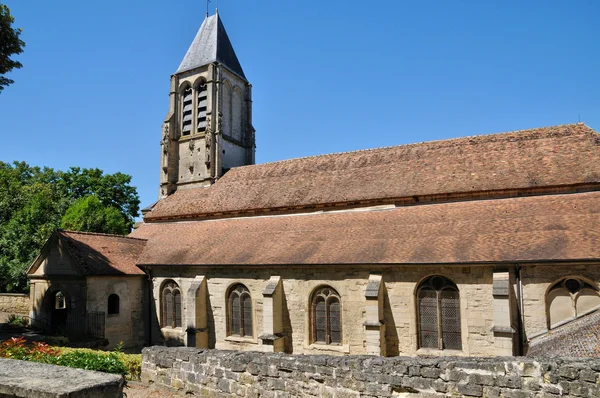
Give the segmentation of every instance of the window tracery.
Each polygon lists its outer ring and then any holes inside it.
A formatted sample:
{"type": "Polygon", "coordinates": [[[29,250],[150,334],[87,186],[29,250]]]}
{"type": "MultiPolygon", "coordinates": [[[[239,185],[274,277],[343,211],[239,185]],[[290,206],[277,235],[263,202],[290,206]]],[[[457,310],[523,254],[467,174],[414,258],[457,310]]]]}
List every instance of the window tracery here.
{"type": "Polygon", "coordinates": [[[447,278],[440,276],[433,276],[424,280],[419,286],[417,290],[418,334],[420,348],[432,348],[441,350],[446,349],[454,349],[458,350],[462,349],[460,312],[460,299],[458,289],[454,283],[447,278]]]}
{"type": "Polygon", "coordinates": [[[342,343],[341,312],[341,300],[339,294],[332,288],[328,286],[317,289],[314,293],[311,300],[311,305],[312,341],[319,344],[338,345],[342,343]]]}

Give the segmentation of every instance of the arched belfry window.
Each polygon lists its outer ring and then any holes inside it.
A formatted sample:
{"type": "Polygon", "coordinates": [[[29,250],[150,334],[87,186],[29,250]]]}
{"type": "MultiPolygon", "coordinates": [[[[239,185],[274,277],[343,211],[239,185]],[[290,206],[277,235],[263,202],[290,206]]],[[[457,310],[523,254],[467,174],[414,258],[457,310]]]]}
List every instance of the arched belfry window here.
{"type": "Polygon", "coordinates": [[[458,350],[462,349],[461,332],[459,291],[455,284],[447,278],[440,276],[433,276],[424,280],[419,286],[417,290],[418,323],[419,343],[419,348],[450,349],[454,349],[458,350]]]}
{"type": "Polygon", "coordinates": [[[202,81],[196,85],[196,93],[197,101],[196,99],[197,107],[197,132],[202,133],[206,131],[207,98],[208,91],[207,90],[207,86],[205,81],[202,81]]]}
{"type": "Polygon", "coordinates": [[[252,302],[250,293],[246,286],[238,283],[230,288],[228,296],[228,335],[243,337],[252,337],[253,333],[252,312],[252,302]]]}
{"type": "Polygon", "coordinates": [[[162,312],[161,327],[170,327],[177,328],[182,326],[181,307],[181,292],[178,285],[172,281],[168,281],[163,286],[161,292],[161,306],[162,312]]]}
{"type": "Polygon", "coordinates": [[[311,313],[312,335],[312,342],[322,344],[338,345],[342,343],[341,314],[341,300],[339,295],[336,290],[328,286],[317,289],[311,297],[311,313]]]}
{"type": "Polygon", "coordinates": [[[191,87],[187,86],[182,92],[182,136],[190,135],[192,130],[193,114],[193,95],[191,87]]]}
{"type": "Polygon", "coordinates": [[[548,323],[549,328],[553,328],[578,317],[600,308],[600,296],[598,288],[578,277],[568,277],[555,282],[548,291],[546,299],[548,310],[548,323]]]}

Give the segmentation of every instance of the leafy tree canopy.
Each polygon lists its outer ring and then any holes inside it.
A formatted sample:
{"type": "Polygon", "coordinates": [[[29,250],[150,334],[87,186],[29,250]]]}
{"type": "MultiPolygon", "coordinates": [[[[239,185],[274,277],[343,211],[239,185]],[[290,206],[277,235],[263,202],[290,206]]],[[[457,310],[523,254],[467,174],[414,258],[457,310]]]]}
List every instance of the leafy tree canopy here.
{"type": "Polygon", "coordinates": [[[12,59],[11,56],[15,54],[19,54],[23,52],[23,48],[25,44],[19,37],[22,30],[19,28],[15,30],[12,26],[14,19],[10,13],[10,9],[7,6],[0,3],[0,94],[5,87],[14,82],[14,81],[5,77],[4,75],[13,69],[22,67],[21,63],[12,59]]]}
{"type": "Polygon", "coordinates": [[[0,291],[23,291],[26,287],[25,271],[38,253],[53,230],[59,227],[63,218],[65,226],[71,229],[99,232],[125,234],[130,231],[139,211],[139,198],[135,188],[130,185],[131,177],[121,173],[105,174],[100,169],[84,169],[73,167],[66,172],[45,168],[33,167],[23,162],[16,162],[11,165],[0,161],[0,291]]]}
{"type": "Polygon", "coordinates": [[[123,235],[128,233],[130,229],[125,219],[119,211],[114,207],[104,205],[97,196],[93,195],[80,198],[67,210],[61,221],[61,228],[69,230],[92,232],[97,232],[123,235]]]}

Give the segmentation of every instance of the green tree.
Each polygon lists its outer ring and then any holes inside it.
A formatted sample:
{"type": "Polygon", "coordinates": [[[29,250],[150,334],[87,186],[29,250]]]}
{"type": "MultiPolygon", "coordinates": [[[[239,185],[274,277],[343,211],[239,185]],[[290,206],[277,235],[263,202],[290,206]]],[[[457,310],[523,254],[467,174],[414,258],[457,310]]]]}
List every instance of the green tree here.
{"type": "Polygon", "coordinates": [[[113,207],[104,205],[97,196],[91,195],[77,200],[65,213],[61,220],[61,228],[71,230],[126,235],[130,230],[128,223],[119,210],[113,207]]]}
{"type": "Polygon", "coordinates": [[[98,229],[97,212],[79,212],[88,215],[93,219],[86,222],[80,218],[81,226],[71,225],[67,228],[123,234],[130,231],[139,210],[139,198],[135,188],[130,185],[131,177],[122,173],[104,174],[102,170],[73,168],[66,172],[56,171],[50,168],[33,167],[24,162],[15,162],[11,165],[0,161],[0,292],[5,291],[11,292],[22,291],[26,288],[25,271],[38,253],[53,230],[60,227],[61,220],[68,210],[83,208],[89,210],[93,207],[89,198],[86,208],[84,199],[92,196],[102,204],[104,229],[98,229]]]}
{"type": "Polygon", "coordinates": [[[0,94],[5,87],[15,82],[3,75],[15,68],[21,68],[23,64],[10,58],[12,55],[22,53],[25,44],[19,37],[22,31],[20,28],[14,29],[12,26],[14,19],[10,13],[10,9],[6,5],[0,4],[0,94]]]}
{"type": "Polygon", "coordinates": [[[140,200],[135,187],[130,186],[131,176],[119,172],[112,174],[104,174],[102,170],[96,168],[92,169],[82,169],[78,167],[72,167],[66,172],[61,173],[59,185],[66,191],[65,194],[71,198],[78,199],[91,195],[95,195],[101,202],[104,206],[111,207],[118,209],[125,219],[127,223],[128,229],[132,228],[139,213],[140,200]]]}

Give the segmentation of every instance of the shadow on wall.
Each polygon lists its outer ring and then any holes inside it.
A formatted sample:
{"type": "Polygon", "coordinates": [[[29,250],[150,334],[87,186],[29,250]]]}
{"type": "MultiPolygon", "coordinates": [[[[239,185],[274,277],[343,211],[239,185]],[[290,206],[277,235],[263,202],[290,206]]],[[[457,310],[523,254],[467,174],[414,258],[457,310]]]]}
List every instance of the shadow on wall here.
{"type": "Polygon", "coordinates": [[[285,336],[284,348],[284,352],[288,354],[293,354],[293,329],[291,324],[285,291],[282,282],[281,286],[282,292],[282,310],[283,314],[282,318],[283,328],[283,332],[285,336]]]}
{"type": "Polygon", "coordinates": [[[386,349],[386,356],[399,356],[399,339],[395,322],[394,318],[386,285],[383,282],[382,291],[384,302],[384,319],[385,327],[386,349]]]}
{"type": "Polygon", "coordinates": [[[207,316],[208,338],[208,348],[214,349],[216,343],[215,324],[214,315],[210,298],[210,294],[206,288],[206,298],[207,316]]]}

